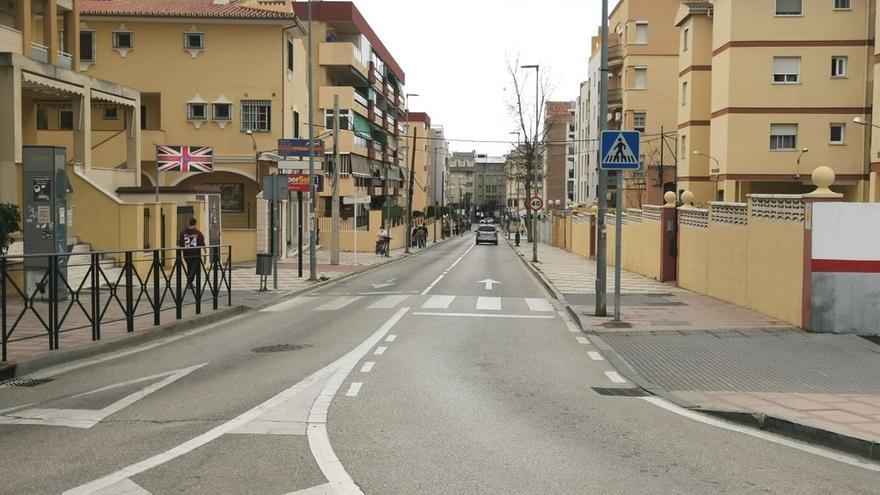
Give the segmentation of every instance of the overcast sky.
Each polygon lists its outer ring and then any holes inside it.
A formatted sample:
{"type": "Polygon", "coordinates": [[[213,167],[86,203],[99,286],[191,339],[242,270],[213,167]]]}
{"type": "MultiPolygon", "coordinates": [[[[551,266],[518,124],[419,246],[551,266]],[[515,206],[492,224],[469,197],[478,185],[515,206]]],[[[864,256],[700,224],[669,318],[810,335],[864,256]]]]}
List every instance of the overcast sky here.
{"type": "MultiPolygon", "coordinates": [[[[411,110],[428,112],[434,125],[443,125],[453,151],[474,151],[502,155],[512,147],[508,144],[466,143],[455,139],[515,141],[517,137],[507,134],[517,128],[507,110],[506,102],[511,82],[506,68],[507,58],[519,56],[521,64],[541,64],[541,71],[549,71],[553,88],[550,98],[556,100],[574,100],[577,96],[580,82],[586,78],[590,36],[596,33],[601,17],[601,0],[448,0],[436,2],[421,0],[353,0],[359,9],[406,73],[406,92],[420,94],[409,101],[411,110]]],[[[530,71],[527,82],[529,95],[533,95],[534,71],[530,71]]]]}

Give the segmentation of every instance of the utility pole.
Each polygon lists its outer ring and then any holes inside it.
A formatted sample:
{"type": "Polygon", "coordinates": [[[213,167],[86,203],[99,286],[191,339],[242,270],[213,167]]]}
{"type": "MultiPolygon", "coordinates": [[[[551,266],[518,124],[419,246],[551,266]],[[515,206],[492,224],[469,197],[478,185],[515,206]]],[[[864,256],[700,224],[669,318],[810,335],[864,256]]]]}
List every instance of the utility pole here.
{"type": "MultiPolygon", "coordinates": [[[[607,240],[606,235],[607,191],[608,173],[599,166],[597,194],[598,204],[597,227],[598,233],[595,290],[596,294],[595,303],[595,316],[607,316],[607,284],[606,280],[607,268],[607,240]]],[[[607,130],[608,79],[608,0],[602,0],[601,51],[599,92],[600,98],[600,104],[598,118],[598,129],[600,137],[602,131],[607,130]]],[[[617,195],[620,191],[618,186],[617,195]]]]}
{"type": "Polygon", "coordinates": [[[314,122],[315,110],[313,104],[313,54],[312,5],[312,1],[308,0],[307,11],[308,36],[307,71],[307,85],[309,116],[309,178],[310,182],[309,205],[309,242],[310,254],[309,258],[310,270],[310,281],[317,281],[316,233],[315,229],[316,225],[315,211],[316,207],[315,167],[314,158],[314,122]]]}
{"type": "Polygon", "coordinates": [[[416,151],[415,147],[418,131],[418,127],[414,126],[410,161],[411,163],[408,184],[408,188],[406,226],[406,238],[407,244],[405,252],[409,253],[410,246],[412,241],[411,234],[412,209],[415,168],[415,159],[416,151]]]}
{"type": "Polygon", "coordinates": [[[340,233],[340,216],[339,193],[339,176],[340,158],[338,144],[339,140],[338,136],[339,130],[339,96],[334,94],[333,144],[332,199],[331,216],[331,242],[330,265],[339,265],[340,233]]]}
{"type": "MultiPolygon", "coordinates": [[[[533,68],[536,70],[535,95],[535,116],[536,114],[534,140],[529,158],[531,162],[533,175],[533,180],[535,193],[537,196],[538,174],[537,151],[540,120],[540,100],[539,96],[540,78],[540,65],[524,65],[520,67],[528,69],[533,68]]],[[[538,262],[537,233],[537,212],[530,208],[531,222],[531,229],[533,249],[533,257],[532,262],[538,262]]]]}

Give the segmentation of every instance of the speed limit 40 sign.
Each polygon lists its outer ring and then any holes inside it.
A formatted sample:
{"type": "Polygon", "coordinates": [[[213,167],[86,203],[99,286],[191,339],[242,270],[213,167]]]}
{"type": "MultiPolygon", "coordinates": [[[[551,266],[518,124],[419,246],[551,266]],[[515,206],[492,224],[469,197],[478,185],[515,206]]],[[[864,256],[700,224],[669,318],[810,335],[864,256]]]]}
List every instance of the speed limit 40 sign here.
{"type": "Polygon", "coordinates": [[[540,211],[543,207],[543,199],[538,196],[534,196],[529,199],[528,205],[530,210],[535,211],[540,211]]]}

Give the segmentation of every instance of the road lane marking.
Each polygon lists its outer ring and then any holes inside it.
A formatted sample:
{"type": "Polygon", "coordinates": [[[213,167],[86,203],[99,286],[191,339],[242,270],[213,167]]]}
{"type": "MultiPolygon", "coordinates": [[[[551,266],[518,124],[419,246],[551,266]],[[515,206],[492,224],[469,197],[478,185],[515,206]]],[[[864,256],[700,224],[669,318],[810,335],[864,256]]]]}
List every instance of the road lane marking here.
{"type": "Polygon", "coordinates": [[[526,303],[528,306],[530,311],[537,312],[546,312],[555,311],[552,305],[547,299],[541,298],[525,298],[526,303]]]}
{"type": "Polygon", "coordinates": [[[737,424],[680,407],[658,397],[641,397],[644,401],[673,413],[704,424],[750,436],[780,445],[792,448],[828,459],[876,472],[880,472],[880,464],[854,456],[838,452],[825,448],[795,440],[761,430],[737,424]]]}
{"type": "Polygon", "coordinates": [[[590,344],[590,341],[585,337],[581,336],[577,336],[576,339],[578,342],[578,343],[586,345],[590,344]]]}
{"type": "Polygon", "coordinates": [[[422,290],[421,295],[427,295],[439,281],[455,267],[473,248],[476,244],[471,244],[469,248],[453,263],[423,291],[422,290]]]}
{"type": "Polygon", "coordinates": [[[448,309],[452,302],[455,300],[456,296],[442,295],[433,295],[422,305],[422,309],[448,309]]]}
{"type": "Polygon", "coordinates": [[[477,300],[475,309],[478,311],[486,310],[493,311],[502,311],[502,302],[500,297],[486,297],[480,296],[477,300]]]}
{"type": "Polygon", "coordinates": [[[627,383],[627,380],[622,377],[618,372],[610,371],[605,371],[604,373],[608,379],[612,382],[616,384],[620,384],[627,383]]]}
{"type": "Polygon", "coordinates": [[[604,359],[601,355],[600,353],[593,351],[589,351],[588,354],[591,359],[595,361],[604,361],[604,359]]]}
{"type": "Polygon", "coordinates": [[[467,317],[490,318],[502,318],[525,319],[554,319],[556,316],[548,315],[520,315],[506,314],[484,313],[455,313],[433,312],[413,312],[413,316],[429,316],[452,317],[467,317]]]}
{"type": "Polygon", "coordinates": [[[397,336],[398,335],[390,335],[384,340],[387,342],[393,342],[396,340],[397,336]]]}
{"type": "Polygon", "coordinates": [[[406,295],[389,295],[379,299],[368,307],[370,309],[392,309],[404,301],[410,296],[406,295]]]}
{"type": "Polygon", "coordinates": [[[129,479],[124,479],[116,483],[101,490],[94,492],[94,495],[151,495],[151,493],[136,483],[129,479]]]}
{"type": "Polygon", "coordinates": [[[387,349],[387,346],[380,346],[378,347],[377,347],[374,353],[376,355],[383,355],[387,349]]]}
{"type": "Polygon", "coordinates": [[[328,302],[314,309],[316,311],[327,311],[338,310],[343,308],[363,298],[363,296],[350,296],[346,297],[339,297],[328,302]]]}
{"type": "Polygon", "coordinates": [[[360,370],[361,373],[367,373],[371,372],[375,364],[375,362],[369,361],[364,363],[364,364],[360,370]]]}
{"type": "Polygon", "coordinates": [[[294,308],[303,304],[311,301],[315,299],[311,298],[301,297],[297,297],[292,299],[270,306],[261,310],[261,312],[282,312],[294,308]]]}
{"type": "Polygon", "coordinates": [[[346,396],[351,397],[356,397],[358,394],[363,384],[364,383],[358,382],[355,382],[351,383],[349,388],[347,392],[346,391],[346,396]]]}
{"type": "Polygon", "coordinates": [[[337,495],[364,495],[348,474],[333,450],[326,428],[326,417],[332,398],[359,360],[370,351],[411,308],[401,308],[375,332],[357,347],[342,357],[275,396],[247,411],[239,416],[169,450],[128,466],[108,475],[64,492],[65,495],[88,495],[178,458],[246,424],[262,415],[265,411],[279,406],[316,382],[329,377],[326,384],[312,406],[308,418],[307,436],[312,454],[325,477],[334,488],[337,495]]]}

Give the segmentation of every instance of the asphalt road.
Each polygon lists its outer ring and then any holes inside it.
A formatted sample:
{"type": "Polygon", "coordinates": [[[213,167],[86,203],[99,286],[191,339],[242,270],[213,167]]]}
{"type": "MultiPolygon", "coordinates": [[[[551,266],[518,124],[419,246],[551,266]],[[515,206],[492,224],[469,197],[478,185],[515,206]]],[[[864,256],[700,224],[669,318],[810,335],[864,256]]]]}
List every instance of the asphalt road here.
{"type": "Polygon", "coordinates": [[[640,493],[877,493],[880,480],[879,466],[767,436],[691,417],[654,398],[602,396],[592,387],[629,388],[593,345],[568,320],[508,246],[472,246],[473,238],[466,235],[416,256],[267,309],[209,327],[97,359],[46,370],[33,377],[52,380],[33,387],[0,388],[0,493],[28,494],[47,493],[155,494],[178,493],[341,494],[640,493]]]}

